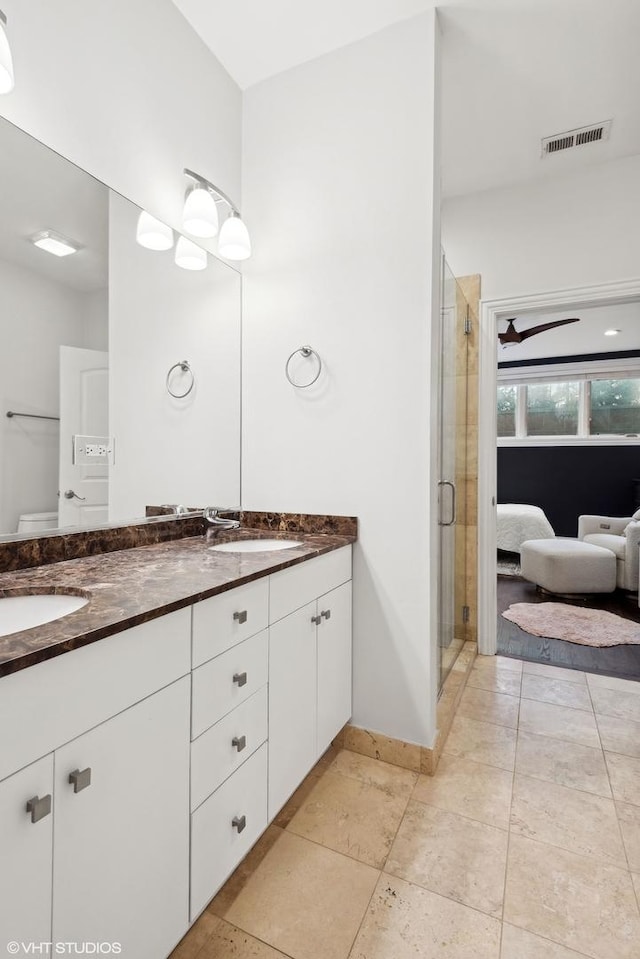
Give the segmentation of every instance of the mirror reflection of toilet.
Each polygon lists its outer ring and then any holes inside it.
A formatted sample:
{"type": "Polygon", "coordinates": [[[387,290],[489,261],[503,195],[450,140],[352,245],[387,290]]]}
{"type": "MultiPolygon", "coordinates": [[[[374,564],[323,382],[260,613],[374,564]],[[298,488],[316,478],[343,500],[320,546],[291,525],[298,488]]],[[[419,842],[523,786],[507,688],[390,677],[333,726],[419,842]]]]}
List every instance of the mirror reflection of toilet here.
{"type": "Polygon", "coordinates": [[[29,534],[57,528],[58,524],[58,512],[50,511],[52,512],[41,512],[22,514],[19,517],[17,532],[22,533],[29,534]]]}

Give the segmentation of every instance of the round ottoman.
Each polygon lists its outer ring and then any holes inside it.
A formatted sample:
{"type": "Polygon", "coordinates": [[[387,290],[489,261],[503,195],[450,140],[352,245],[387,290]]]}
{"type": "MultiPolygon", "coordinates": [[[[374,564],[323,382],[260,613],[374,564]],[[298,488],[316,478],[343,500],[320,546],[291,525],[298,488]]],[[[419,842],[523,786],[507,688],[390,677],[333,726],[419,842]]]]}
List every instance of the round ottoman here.
{"type": "Polygon", "coordinates": [[[561,594],[614,592],[616,585],[616,556],[611,550],[569,538],[526,540],[521,547],[521,561],[522,577],[551,592],[561,594]]]}

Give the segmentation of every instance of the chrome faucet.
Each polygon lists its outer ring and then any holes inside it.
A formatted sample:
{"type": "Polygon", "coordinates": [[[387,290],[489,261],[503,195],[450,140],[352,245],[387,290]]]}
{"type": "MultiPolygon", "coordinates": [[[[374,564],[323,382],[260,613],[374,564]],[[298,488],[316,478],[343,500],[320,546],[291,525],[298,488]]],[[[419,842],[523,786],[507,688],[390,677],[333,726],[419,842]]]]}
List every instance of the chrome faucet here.
{"type": "Polygon", "coordinates": [[[203,510],[202,514],[204,518],[209,524],[212,527],[219,530],[225,530],[238,529],[240,526],[240,521],[233,519],[220,517],[220,513],[239,512],[239,508],[230,508],[208,507],[203,510]]]}

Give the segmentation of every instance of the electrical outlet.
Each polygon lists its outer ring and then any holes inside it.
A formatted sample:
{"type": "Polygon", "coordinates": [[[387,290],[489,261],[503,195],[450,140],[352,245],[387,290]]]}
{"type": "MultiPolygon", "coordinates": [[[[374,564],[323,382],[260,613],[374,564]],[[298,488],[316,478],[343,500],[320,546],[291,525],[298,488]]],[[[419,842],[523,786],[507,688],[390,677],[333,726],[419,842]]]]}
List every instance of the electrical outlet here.
{"type": "Polygon", "coordinates": [[[114,439],[109,437],[73,435],[73,456],[72,460],[74,465],[114,465],[114,439]]]}

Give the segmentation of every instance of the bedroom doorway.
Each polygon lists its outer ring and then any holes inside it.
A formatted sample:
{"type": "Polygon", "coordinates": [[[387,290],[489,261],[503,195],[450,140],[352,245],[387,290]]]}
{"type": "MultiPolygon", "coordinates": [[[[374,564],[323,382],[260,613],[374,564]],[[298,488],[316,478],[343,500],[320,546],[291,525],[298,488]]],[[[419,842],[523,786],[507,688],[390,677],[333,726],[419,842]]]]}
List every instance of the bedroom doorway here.
{"type": "MultiPolygon", "coordinates": [[[[479,441],[479,653],[496,653],[582,670],[640,676],[640,647],[630,645],[607,652],[572,643],[532,636],[528,647],[521,629],[499,616],[511,603],[543,601],[535,586],[517,575],[521,538],[569,537],[576,542],[578,514],[590,513],[628,517],[633,513],[632,482],[640,473],[640,436],[623,435],[629,427],[625,415],[638,416],[604,400],[613,383],[632,391],[631,377],[640,377],[640,322],[614,323],[615,316],[627,316],[640,304],[640,280],[483,303],[481,308],[479,441]],[[519,332],[565,317],[565,323],[523,339],[525,349],[499,346],[499,334],[507,332],[512,317],[519,332]],[[564,464],[614,460],[625,464],[598,479],[595,467],[564,464]],[[596,316],[611,316],[610,327],[620,327],[620,336],[596,325],[596,316]],[[498,579],[497,556],[508,564],[498,579]],[[624,478],[610,485],[612,476],[624,478]]],[[[631,621],[639,621],[638,599],[618,590],[593,602],[586,600],[582,605],[609,611],[631,621]]]]}

